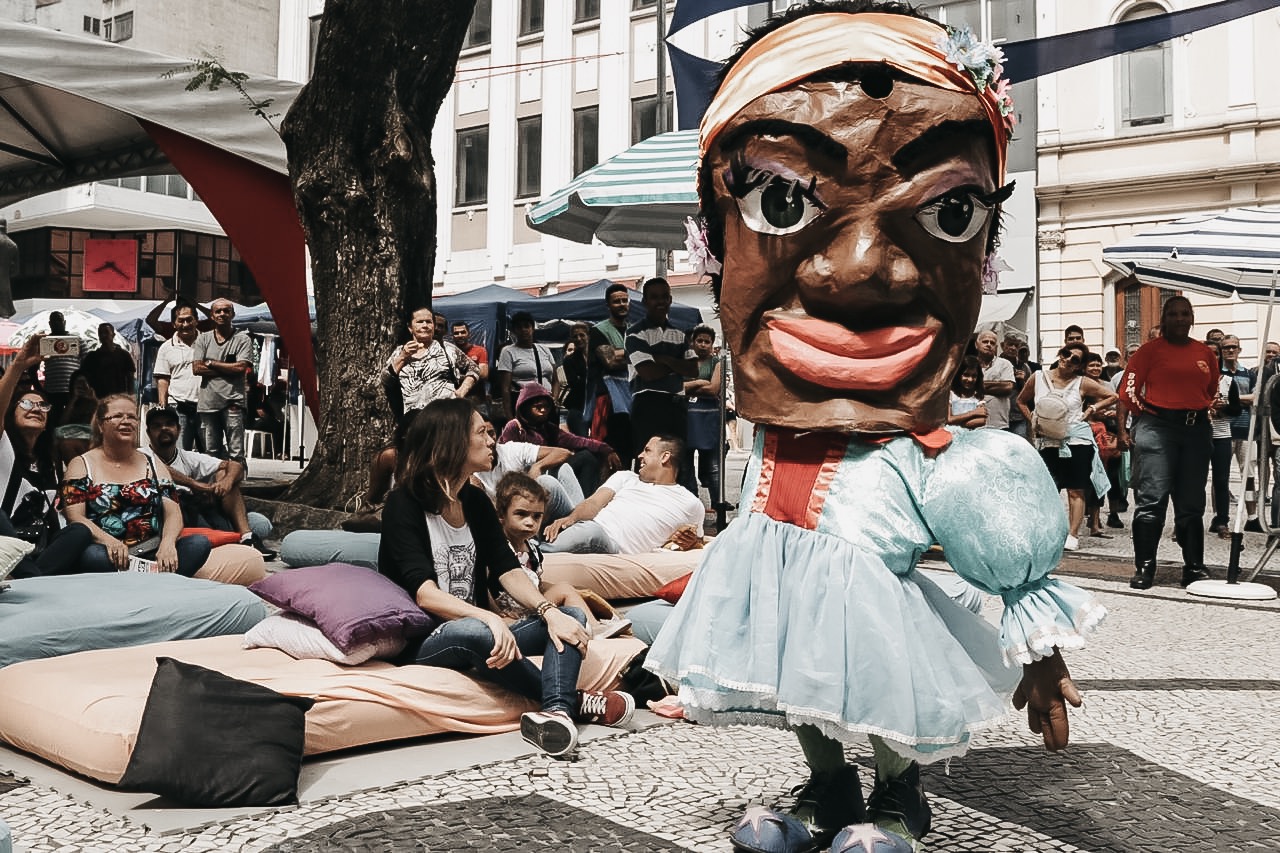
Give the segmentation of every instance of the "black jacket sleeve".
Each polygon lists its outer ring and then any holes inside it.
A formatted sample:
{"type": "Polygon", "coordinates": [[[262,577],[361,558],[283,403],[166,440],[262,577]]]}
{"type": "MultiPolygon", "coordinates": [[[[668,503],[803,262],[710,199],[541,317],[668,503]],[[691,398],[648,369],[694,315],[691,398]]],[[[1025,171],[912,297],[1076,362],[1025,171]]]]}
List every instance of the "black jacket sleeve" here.
{"type": "MultiPolygon", "coordinates": [[[[484,491],[468,483],[460,492],[464,515],[472,534],[476,550],[476,575],[477,599],[482,586],[494,597],[502,590],[498,580],[507,572],[519,568],[519,562],[507,541],[493,504],[484,491]]],[[[384,508],[384,537],[386,528],[386,512],[384,508]]]]}
{"type": "Polygon", "coordinates": [[[417,591],[425,581],[437,581],[429,532],[426,524],[424,507],[403,488],[396,488],[388,494],[382,513],[382,526],[378,565],[379,572],[395,582],[416,598],[417,591]]]}

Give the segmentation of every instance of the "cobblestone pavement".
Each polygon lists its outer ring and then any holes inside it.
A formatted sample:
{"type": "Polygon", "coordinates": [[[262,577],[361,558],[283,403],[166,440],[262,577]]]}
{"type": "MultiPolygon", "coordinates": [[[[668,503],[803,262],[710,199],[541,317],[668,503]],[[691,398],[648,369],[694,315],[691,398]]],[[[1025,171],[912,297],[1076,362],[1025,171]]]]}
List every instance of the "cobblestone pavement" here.
{"type": "MultiPolygon", "coordinates": [[[[1135,594],[1121,583],[1086,578],[1079,583],[1097,591],[1111,613],[1092,646],[1067,657],[1086,695],[1085,707],[1072,713],[1072,747],[1060,755],[1047,754],[1017,716],[975,738],[975,748],[967,757],[924,769],[934,811],[934,831],[929,837],[929,851],[1064,851],[1280,851],[1280,678],[1274,664],[1280,654],[1280,603],[1243,604],[1191,598],[1173,586],[1135,594]]],[[[726,831],[750,801],[788,805],[788,791],[804,779],[803,764],[794,738],[784,732],[750,728],[711,729],[680,723],[589,741],[573,763],[535,757],[498,762],[401,784],[165,835],[44,788],[0,774],[0,811],[21,850],[36,851],[342,851],[460,850],[607,851],[728,851],[726,831]]],[[[853,747],[848,756],[863,767],[864,787],[872,780],[869,749],[853,747]]]]}

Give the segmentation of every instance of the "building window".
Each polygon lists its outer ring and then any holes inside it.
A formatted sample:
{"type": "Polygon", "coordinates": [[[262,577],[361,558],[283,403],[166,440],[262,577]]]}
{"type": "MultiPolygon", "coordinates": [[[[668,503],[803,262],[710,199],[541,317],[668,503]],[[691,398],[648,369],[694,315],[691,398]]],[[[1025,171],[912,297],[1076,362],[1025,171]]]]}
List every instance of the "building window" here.
{"type": "Polygon", "coordinates": [[[573,110],[573,175],[577,176],[598,163],[599,117],[599,107],[595,105],[573,110]]]}
{"type": "Polygon", "coordinates": [[[317,15],[309,18],[308,41],[308,79],[313,75],[321,26],[322,15],[317,15]]]}
{"type": "Polygon", "coordinates": [[[518,35],[522,37],[542,32],[543,28],[544,6],[543,0],[520,0],[520,14],[518,35]]]}
{"type": "Polygon", "coordinates": [[[575,4],[574,23],[581,23],[599,19],[600,15],[600,0],[575,0],[575,4]]]}
{"type": "Polygon", "coordinates": [[[85,15],[83,18],[83,31],[95,35],[99,35],[101,30],[101,19],[85,15]]]}
{"type": "Polygon", "coordinates": [[[104,20],[102,24],[102,36],[110,42],[123,42],[133,37],[133,12],[127,12],[108,20],[104,20]]]}
{"type": "Polygon", "coordinates": [[[537,197],[540,193],[542,125],[541,115],[517,119],[517,179],[516,198],[537,197]]]}
{"type": "Polygon", "coordinates": [[[643,10],[655,8],[657,4],[657,0],[632,0],[632,10],[643,10]]]}
{"type": "MultiPolygon", "coordinates": [[[[657,95],[638,98],[632,100],[632,145],[659,133],[657,125],[657,95]]],[[[666,101],[664,131],[673,128],[673,98],[669,92],[666,101]]]]}
{"type": "Polygon", "coordinates": [[[933,19],[950,27],[968,26],[973,32],[985,40],[999,42],[1007,39],[1007,19],[1009,12],[1007,3],[1000,0],[954,0],[943,5],[932,4],[917,6],[917,11],[933,19]]]}
{"type": "Polygon", "coordinates": [[[463,41],[463,49],[488,45],[491,43],[491,0],[476,0],[473,16],[469,25],[463,41]]]}
{"type": "Polygon", "coordinates": [[[488,144],[488,127],[484,126],[457,131],[457,178],[455,196],[455,205],[460,206],[485,204],[487,200],[488,144]]]}
{"type": "MultiPolygon", "coordinates": [[[[1117,59],[1121,129],[1165,125],[1170,121],[1172,114],[1172,49],[1169,41],[1121,54],[1117,59]]],[[[1148,3],[1136,6],[1123,15],[1120,21],[1130,21],[1162,14],[1166,11],[1160,6],[1148,3]]]]}

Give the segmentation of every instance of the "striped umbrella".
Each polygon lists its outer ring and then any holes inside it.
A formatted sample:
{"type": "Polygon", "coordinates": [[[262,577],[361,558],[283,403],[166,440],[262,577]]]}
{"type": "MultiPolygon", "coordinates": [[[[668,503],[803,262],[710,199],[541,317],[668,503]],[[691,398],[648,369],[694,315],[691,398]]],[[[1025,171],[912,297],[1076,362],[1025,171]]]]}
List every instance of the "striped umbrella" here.
{"type": "Polygon", "coordinates": [[[697,129],[660,134],[649,138],[591,168],[532,207],[527,216],[528,224],[537,231],[581,243],[591,243],[593,238],[611,246],[674,249],[685,247],[685,218],[697,212],[696,176],[698,137],[697,129]]]}
{"type": "Polygon", "coordinates": [[[1192,216],[1145,231],[1122,243],[1103,250],[1103,260],[1123,275],[1133,275],[1144,284],[1219,296],[1239,295],[1243,300],[1268,301],[1280,266],[1280,207],[1232,208],[1220,214],[1192,216]]]}

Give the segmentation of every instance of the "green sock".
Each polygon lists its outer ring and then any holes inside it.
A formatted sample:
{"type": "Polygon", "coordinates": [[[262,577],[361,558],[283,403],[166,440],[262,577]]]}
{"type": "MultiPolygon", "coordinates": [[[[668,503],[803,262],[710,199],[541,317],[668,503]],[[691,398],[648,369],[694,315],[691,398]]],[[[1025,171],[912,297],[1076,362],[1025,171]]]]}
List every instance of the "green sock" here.
{"type": "Polygon", "coordinates": [[[901,775],[910,767],[913,762],[895,751],[879,736],[870,735],[869,740],[873,748],[878,777],[887,780],[895,778],[901,775]]]}
{"type": "Polygon", "coordinates": [[[836,771],[845,765],[843,745],[838,741],[825,735],[815,726],[806,724],[798,726],[794,730],[810,769],[813,773],[836,771]]]}

